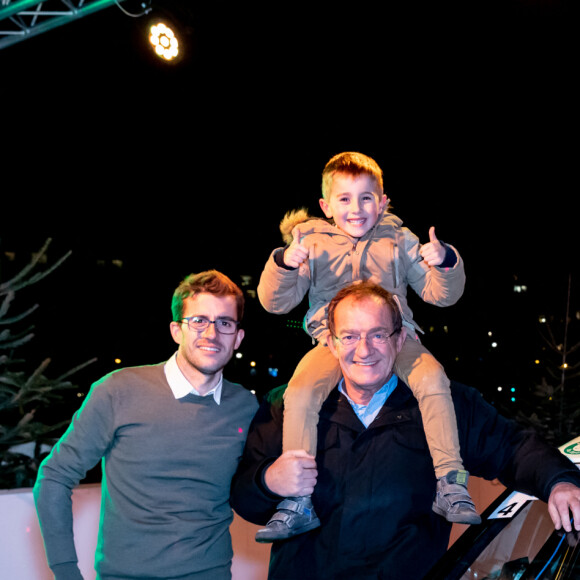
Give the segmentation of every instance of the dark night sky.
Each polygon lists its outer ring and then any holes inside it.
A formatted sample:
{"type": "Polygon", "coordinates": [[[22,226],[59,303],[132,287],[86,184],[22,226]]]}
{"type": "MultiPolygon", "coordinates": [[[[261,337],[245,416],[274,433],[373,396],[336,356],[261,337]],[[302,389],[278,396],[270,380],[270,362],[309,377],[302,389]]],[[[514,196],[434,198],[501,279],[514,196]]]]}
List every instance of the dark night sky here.
{"type": "Polygon", "coordinates": [[[166,317],[170,292],[184,274],[214,266],[233,276],[246,272],[258,275],[271,249],[280,243],[277,224],[286,210],[306,205],[316,212],[321,169],[330,156],[342,150],[360,150],[374,157],[385,171],[385,185],[397,213],[414,232],[426,239],[429,225],[436,225],[439,237],[456,245],[466,260],[469,284],[459,314],[464,321],[477,310],[502,310],[501,290],[515,273],[534,286],[537,295],[550,304],[564,292],[569,271],[578,271],[573,235],[576,217],[569,204],[576,182],[572,161],[575,106],[570,85],[576,69],[572,55],[573,3],[537,0],[505,2],[412,4],[378,13],[365,2],[341,9],[334,2],[327,11],[293,5],[264,8],[207,6],[190,8],[187,21],[192,55],[179,67],[161,67],[149,58],[137,38],[144,19],[128,19],[116,7],[0,51],[0,97],[3,101],[0,236],[4,250],[39,248],[47,237],[53,237],[53,255],[72,249],[74,255],[42,292],[48,294],[75,279],[74,297],[43,305],[65,325],[68,342],[92,344],[83,321],[90,312],[95,335],[111,335],[109,317],[124,320],[113,331],[118,345],[151,338],[134,319],[135,309],[166,317]],[[82,263],[95,258],[120,258],[125,262],[123,280],[92,280],[82,263]]]}

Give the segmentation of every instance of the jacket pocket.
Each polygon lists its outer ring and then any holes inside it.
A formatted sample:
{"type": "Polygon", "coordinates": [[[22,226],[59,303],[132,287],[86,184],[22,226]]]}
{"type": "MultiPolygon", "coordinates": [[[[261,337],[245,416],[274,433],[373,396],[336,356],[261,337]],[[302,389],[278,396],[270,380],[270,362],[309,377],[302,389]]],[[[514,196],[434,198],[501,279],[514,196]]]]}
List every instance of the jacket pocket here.
{"type": "Polygon", "coordinates": [[[422,427],[422,423],[418,424],[412,420],[408,413],[404,411],[396,415],[397,424],[393,431],[393,438],[396,444],[404,448],[411,450],[423,451],[428,450],[428,446],[424,431],[422,427]]]}

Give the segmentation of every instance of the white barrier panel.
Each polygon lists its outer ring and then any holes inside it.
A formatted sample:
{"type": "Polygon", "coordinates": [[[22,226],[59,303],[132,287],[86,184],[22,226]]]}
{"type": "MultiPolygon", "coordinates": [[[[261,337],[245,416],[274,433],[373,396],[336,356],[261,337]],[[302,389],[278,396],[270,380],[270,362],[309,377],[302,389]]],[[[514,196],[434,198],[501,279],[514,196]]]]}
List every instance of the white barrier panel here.
{"type": "MultiPolygon", "coordinates": [[[[31,489],[27,488],[18,490],[0,490],[0,580],[54,580],[45,560],[44,550],[31,489]]],[[[75,489],[73,495],[74,531],[80,568],[85,580],[95,580],[93,565],[99,519],[100,497],[100,484],[84,484],[75,489]]],[[[253,538],[258,527],[245,521],[235,514],[231,529],[234,553],[232,568],[233,580],[266,580],[270,549],[270,544],[257,544],[253,538]]],[[[499,482],[487,482],[474,477],[469,480],[470,492],[480,513],[505,489],[499,482]]],[[[450,546],[468,526],[454,524],[450,540],[450,546]]]]}
{"type": "MultiPolygon", "coordinates": [[[[34,505],[31,488],[13,490],[0,490],[0,579],[13,580],[54,580],[46,562],[42,539],[34,505]]],[[[74,534],[80,568],[85,580],[95,580],[93,565],[99,520],[100,498],[100,484],[85,484],[75,489],[73,493],[74,534]]],[[[247,522],[235,515],[231,528],[234,551],[232,570],[233,580],[266,580],[270,547],[266,544],[258,544],[253,540],[258,527],[247,522]]]]}

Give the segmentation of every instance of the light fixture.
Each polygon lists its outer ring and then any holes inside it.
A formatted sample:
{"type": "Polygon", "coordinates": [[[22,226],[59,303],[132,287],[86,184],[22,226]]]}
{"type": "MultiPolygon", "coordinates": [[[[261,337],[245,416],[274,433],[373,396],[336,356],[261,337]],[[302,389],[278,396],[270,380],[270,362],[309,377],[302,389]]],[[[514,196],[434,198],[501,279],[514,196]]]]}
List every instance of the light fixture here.
{"type": "Polygon", "coordinates": [[[172,28],[171,28],[162,22],[157,22],[150,27],[150,31],[149,40],[157,56],[167,61],[173,61],[179,54],[179,42],[172,28]]]}

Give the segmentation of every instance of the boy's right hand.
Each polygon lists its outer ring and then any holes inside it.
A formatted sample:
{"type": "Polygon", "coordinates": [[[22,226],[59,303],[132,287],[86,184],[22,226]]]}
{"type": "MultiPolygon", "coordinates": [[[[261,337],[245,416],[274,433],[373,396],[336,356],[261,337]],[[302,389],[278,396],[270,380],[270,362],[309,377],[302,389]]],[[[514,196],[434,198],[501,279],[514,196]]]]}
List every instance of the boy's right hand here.
{"type": "Polygon", "coordinates": [[[300,243],[305,239],[300,232],[299,226],[296,226],[292,232],[293,239],[292,242],[284,252],[283,260],[286,266],[292,268],[299,268],[302,263],[309,258],[309,249],[300,243]]]}

